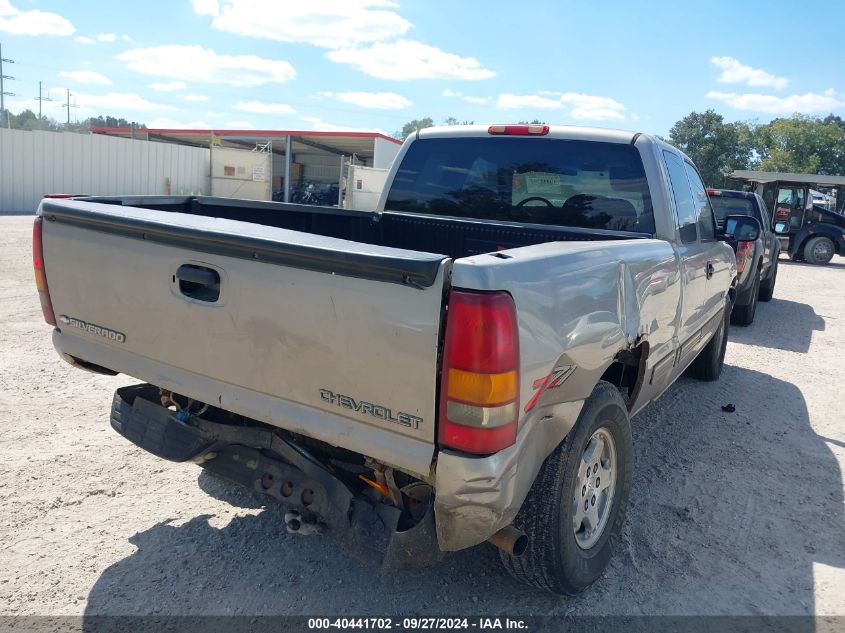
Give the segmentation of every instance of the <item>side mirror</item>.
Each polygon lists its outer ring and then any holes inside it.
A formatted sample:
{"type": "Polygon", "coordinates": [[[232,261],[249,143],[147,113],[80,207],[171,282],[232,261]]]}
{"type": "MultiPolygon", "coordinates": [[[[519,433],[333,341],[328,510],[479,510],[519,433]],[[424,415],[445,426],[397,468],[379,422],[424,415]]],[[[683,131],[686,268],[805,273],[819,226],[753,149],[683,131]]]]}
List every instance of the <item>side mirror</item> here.
{"type": "Polygon", "coordinates": [[[738,241],[754,241],[759,238],[761,231],[761,227],[759,221],[755,218],[751,216],[741,215],[728,215],[725,219],[724,229],[725,239],[732,239],[738,241]]]}
{"type": "Polygon", "coordinates": [[[785,222],[777,222],[775,225],[775,233],[780,234],[785,234],[789,232],[788,224],[785,222]]]}

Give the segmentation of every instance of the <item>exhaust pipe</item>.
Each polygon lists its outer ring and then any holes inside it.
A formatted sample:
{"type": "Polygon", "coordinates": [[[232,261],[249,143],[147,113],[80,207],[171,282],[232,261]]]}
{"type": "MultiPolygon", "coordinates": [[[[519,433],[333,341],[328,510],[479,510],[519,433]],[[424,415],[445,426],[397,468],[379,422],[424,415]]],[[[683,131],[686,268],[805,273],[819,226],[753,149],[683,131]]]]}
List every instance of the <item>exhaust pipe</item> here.
{"type": "Polygon", "coordinates": [[[488,539],[489,542],[507,554],[517,557],[521,556],[527,548],[529,541],[528,536],[522,531],[511,525],[501,529],[488,539]]]}

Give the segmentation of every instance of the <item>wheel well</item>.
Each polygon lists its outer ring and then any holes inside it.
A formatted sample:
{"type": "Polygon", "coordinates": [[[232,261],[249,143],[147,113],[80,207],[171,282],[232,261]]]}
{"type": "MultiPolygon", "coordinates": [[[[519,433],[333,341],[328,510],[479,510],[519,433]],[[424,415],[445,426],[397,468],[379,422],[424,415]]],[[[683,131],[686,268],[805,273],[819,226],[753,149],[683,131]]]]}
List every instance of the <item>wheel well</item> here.
{"type": "Polygon", "coordinates": [[[600,379],[617,387],[630,407],[636,398],[643,383],[645,372],[645,360],[648,354],[648,344],[644,342],[636,347],[620,351],[604,372],[600,379]]]}

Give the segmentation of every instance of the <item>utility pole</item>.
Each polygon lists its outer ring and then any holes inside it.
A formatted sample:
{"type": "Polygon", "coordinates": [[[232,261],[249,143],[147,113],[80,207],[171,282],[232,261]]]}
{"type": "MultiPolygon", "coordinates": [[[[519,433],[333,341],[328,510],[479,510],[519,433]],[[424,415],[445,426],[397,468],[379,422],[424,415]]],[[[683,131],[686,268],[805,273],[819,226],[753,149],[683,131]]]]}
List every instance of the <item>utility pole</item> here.
{"type": "Polygon", "coordinates": [[[5,96],[15,96],[15,94],[10,92],[6,92],[4,88],[4,80],[14,80],[14,77],[5,75],[3,73],[3,63],[15,63],[13,59],[4,58],[2,55],[2,45],[0,45],[0,126],[2,126],[3,120],[2,121],[4,114],[6,117],[7,126],[10,126],[10,119],[5,109],[5,96]]]}
{"type": "Polygon", "coordinates": [[[66,89],[67,95],[67,100],[65,105],[61,106],[67,108],[67,125],[70,125],[70,114],[71,108],[79,108],[75,101],[75,95],[74,98],[74,102],[72,105],[70,99],[72,95],[69,89],[66,89]]]}
{"type": "Polygon", "coordinates": [[[39,93],[36,99],[39,103],[39,111],[38,115],[39,119],[39,125],[42,117],[42,101],[53,101],[49,95],[49,90],[47,93],[47,97],[42,97],[42,83],[43,82],[39,81],[39,93]]]}

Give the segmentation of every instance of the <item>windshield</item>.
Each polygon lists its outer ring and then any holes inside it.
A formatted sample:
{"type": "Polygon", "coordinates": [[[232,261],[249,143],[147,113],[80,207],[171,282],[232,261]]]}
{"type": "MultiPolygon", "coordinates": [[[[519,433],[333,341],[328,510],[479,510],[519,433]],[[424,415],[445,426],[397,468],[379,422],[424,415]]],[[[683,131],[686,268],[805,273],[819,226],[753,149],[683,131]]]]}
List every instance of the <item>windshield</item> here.
{"type": "Polygon", "coordinates": [[[416,212],[461,217],[645,233],[655,233],[653,212],[645,175],[638,151],[631,145],[599,142],[521,137],[452,138],[420,139],[412,144],[400,165],[387,199],[386,210],[416,212]]]}
{"type": "Polygon", "coordinates": [[[739,198],[727,196],[711,196],[710,199],[717,221],[720,226],[724,223],[724,220],[727,215],[746,215],[756,217],[760,219],[755,212],[752,202],[745,198],[739,198]]]}

